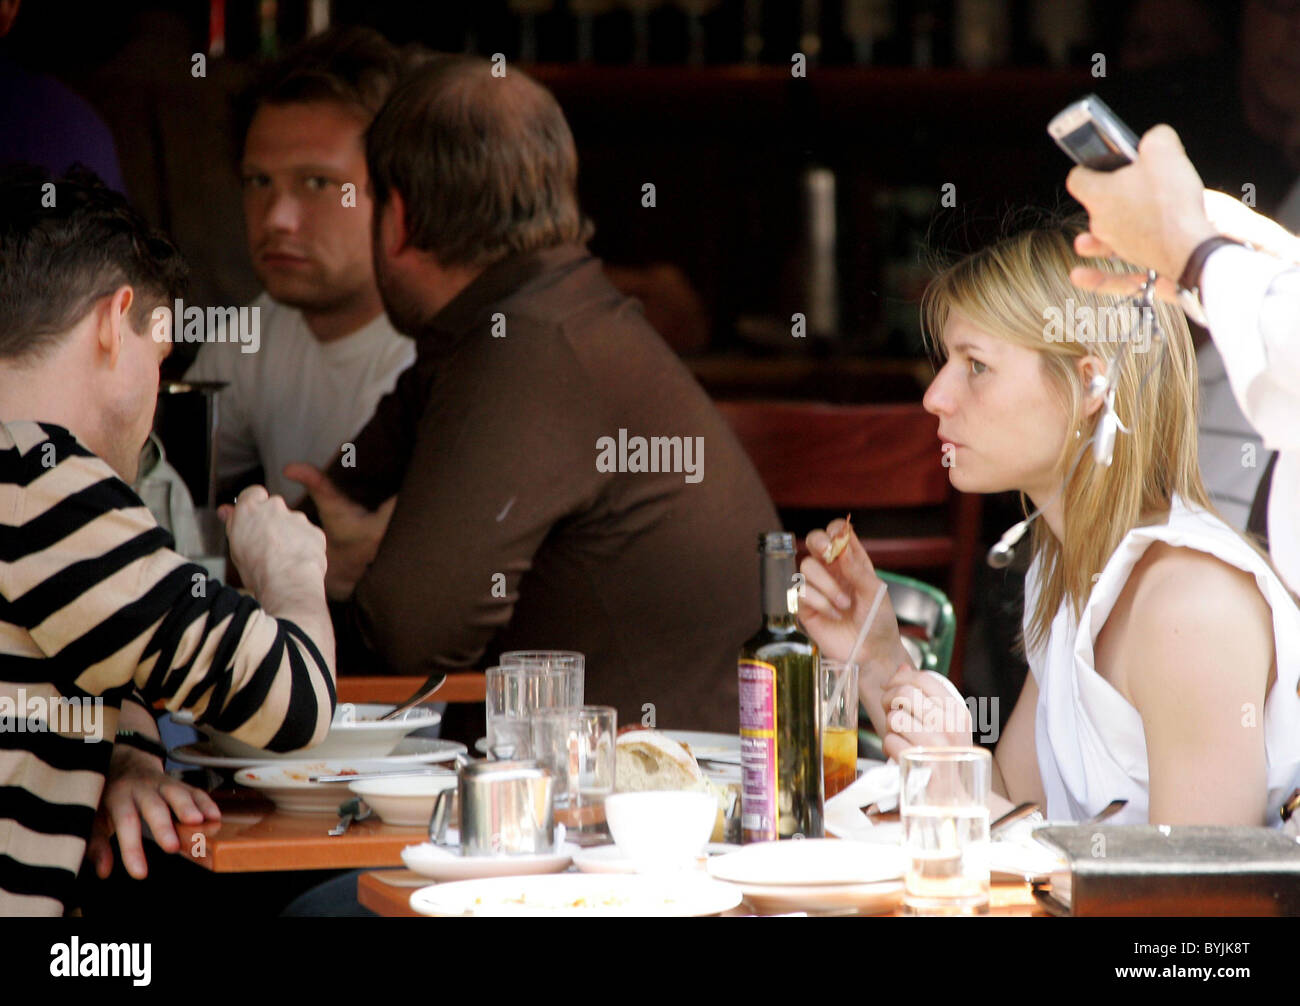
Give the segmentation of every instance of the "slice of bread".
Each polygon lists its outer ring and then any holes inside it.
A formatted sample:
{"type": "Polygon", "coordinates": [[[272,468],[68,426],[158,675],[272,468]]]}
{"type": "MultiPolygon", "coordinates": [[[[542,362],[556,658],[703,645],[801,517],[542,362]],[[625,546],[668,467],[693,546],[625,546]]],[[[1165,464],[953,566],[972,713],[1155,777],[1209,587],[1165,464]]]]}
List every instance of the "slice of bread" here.
{"type": "Polygon", "coordinates": [[[655,790],[686,790],[701,789],[706,780],[695,759],[683,745],[655,730],[637,730],[621,734],[617,739],[615,789],[620,792],[655,790]]]}

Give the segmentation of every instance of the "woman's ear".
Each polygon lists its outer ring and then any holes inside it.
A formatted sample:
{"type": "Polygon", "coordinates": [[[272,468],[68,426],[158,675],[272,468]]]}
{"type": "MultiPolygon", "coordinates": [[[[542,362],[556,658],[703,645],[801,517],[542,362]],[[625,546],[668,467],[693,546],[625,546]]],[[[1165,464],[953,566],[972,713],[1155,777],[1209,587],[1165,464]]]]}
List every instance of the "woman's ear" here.
{"type": "Polygon", "coordinates": [[[1087,418],[1093,416],[1104,403],[1108,386],[1107,380],[1108,366],[1106,361],[1095,355],[1087,355],[1077,361],[1076,370],[1082,385],[1082,400],[1083,416],[1087,418]]]}

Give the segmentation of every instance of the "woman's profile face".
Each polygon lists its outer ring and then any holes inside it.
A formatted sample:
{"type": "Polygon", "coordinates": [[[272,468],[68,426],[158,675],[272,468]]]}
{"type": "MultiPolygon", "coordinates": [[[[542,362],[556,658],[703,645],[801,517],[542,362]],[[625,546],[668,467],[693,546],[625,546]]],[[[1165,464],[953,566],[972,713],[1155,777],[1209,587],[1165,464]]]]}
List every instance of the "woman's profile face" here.
{"type": "Polygon", "coordinates": [[[1051,391],[1037,352],[989,335],[954,311],[949,317],[942,336],[948,357],[924,395],[924,407],[939,418],[939,436],[951,484],[962,492],[991,493],[1012,490],[1023,490],[1039,503],[1058,486],[1053,472],[1066,436],[1071,434],[1063,406],[1051,391]]]}

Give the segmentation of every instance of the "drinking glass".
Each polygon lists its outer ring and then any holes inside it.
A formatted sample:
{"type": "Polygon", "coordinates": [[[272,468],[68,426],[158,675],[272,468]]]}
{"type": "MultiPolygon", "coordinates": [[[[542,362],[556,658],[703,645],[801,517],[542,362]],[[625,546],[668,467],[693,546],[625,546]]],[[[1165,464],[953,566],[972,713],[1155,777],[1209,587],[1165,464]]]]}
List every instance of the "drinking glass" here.
{"type": "Polygon", "coordinates": [[[499,659],[499,666],[515,666],[539,669],[562,669],[569,672],[571,683],[569,699],[564,705],[579,707],[584,704],[584,679],[585,659],[583,654],[575,651],[547,650],[537,650],[531,651],[521,650],[502,653],[499,659]]]}
{"type": "Polygon", "coordinates": [[[904,845],[909,861],[905,878],[904,911],[912,915],[976,915],[988,912],[990,875],[988,798],[991,782],[991,757],[988,751],[977,747],[916,747],[902,753],[900,760],[900,805],[904,845]]]}
{"type": "Polygon", "coordinates": [[[604,834],[604,799],[613,791],[615,779],[615,746],[617,730],[617,716],[615,708],[604,706],[541,708],[531,715],[531,756],[554,776],[553,788],[556,819],[572,832],[604,834]]]}
{"type": "Polygon", "coordinates": [[[854,782],[857,773],[858,725],[858,688],[859,664],[849,664],[823,657],[820,661],[823,711],[823,749],[824,795],[828,800],[854,782]]]}
{"type": "Polygon", "coordinates": [[[487,750],[492,757],[503,759],[526,759],[531,757],[531,736],[530,715],[537,710],[571,705],[572,673],[569,669],[531,666],[495,666],[486,670],[486,708],[487,750]]]}

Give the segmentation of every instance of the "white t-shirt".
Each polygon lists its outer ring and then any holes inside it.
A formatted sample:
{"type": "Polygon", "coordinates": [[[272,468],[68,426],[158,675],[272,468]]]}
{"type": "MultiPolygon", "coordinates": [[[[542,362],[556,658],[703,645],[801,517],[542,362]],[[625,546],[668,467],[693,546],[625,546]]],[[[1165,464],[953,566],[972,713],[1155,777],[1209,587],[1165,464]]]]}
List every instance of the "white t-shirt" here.
{"type": "Polygon", "coordinates": [[[217,478],[225,480],[262,464],[269,492],[282,495],[292,506],[305,495],[301,485],[282,477],[285,464],[304,461],[324,470],[339,457],[340,447],[365,427],[381,397],[392,390],[399,374],[415,360],[414,341],[398,333],[383,314],[351,335],[323,344],[313,336],[299,310],[277,303],[264,293],[253,304],[260,309],[260,345],[257,352],[245,353],[240,342],[204,344],[186,375],[187,380],[226,381],[229,385],[220,392],[217,443],[217,478]]]}
{"type": "MultiPolygon", "coordinates": [[[[1035,736],[1040,775],[1047,801],[1047,819],[1085,821],[1118,797],[1129,801],[1113,820],[1116,824],[1148,823],[1150,773],[1141,714],[1095,670],[1094,645],[1134,566],[1153,541],[1197,549],[1252,574],[1272,611],[1278,677],[1266,699],[1262,720],[1267,759],[1267,823],[1280,827],[1279,806],[1300,783],[1300,613],[1281,582],[1260,556],[1221,520],[1176,498],[1167,523],[1134,528],[1125,536],[1105,566],[1076,624],[1069,604],[1064,602],[1054,618],[1048,639],[1026,655],[1038,689],[1035,736]]],[[[1026,577],[1026,629],[1037,598],[1039,563],[1036,558],[1026,577]]]]}

